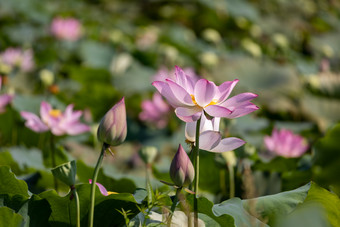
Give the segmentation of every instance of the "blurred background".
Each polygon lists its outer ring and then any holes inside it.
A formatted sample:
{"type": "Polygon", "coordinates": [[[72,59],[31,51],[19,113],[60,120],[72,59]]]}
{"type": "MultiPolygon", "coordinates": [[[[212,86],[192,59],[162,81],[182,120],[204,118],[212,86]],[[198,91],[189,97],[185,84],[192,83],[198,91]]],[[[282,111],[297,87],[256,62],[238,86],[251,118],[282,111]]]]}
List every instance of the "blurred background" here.
{"type": "MultiPolygon", "coordinates": [[[[232,167],[235,171],[236,196],[246,198],[275,193],[296,188],[313,180],[326,187],[336,191],[340,183],[335,173],[339,173],[340,153],[337,143],[339,133],[327,133],[340,119],[340,2],[335,0],[215,0],[178,1],[146,0],[139,1],[79,0],[42,1],[36,0],[0,0],[0,74],[2,78],[1,95],[9,95],[13,98],[2,110],[0,117],[0,165],[10,165],[14,173],[29,182],[30,191],[39,192],[53,187],[53,179],[50,170],[49,133],[35,133],[27,128],[19,112],[26,111],[38,114],[41,101],[45,100],[55,108],[64,110],[66,106],[73,103],[75,109],[83,111],[82,121],[91,126],[92,131],[76,136],[57,136],[57,164],[77,159],[78,182],[87,183],[99,154],[100,146],[96,139],[97,126],[103,115],[124,96],[127,109],[128,127],[127,141],[123,145],[114,148],[115,157],[105,157],[103,169],[98,179],[108,190],[119,192],[132,192],[138,187],[145,187],[145,167],[137,152],[145,146],[157,147],[158,153],[152,168],[154,187],[167,191],[169,186],[162,185],[159,180],[169,181],[168,169],[172,158],[180,142],[188,152],[190,147],[185,144],[184,123],[177,119],[172,109],[157,112],[157,116],[150,116],[141,103],[151,99],[156,90],[151,84],[155,79],[172,74],[175,64],[193,74],[213,81],[218,85],[227,80],[240,79],[233,93],[252,92],[260,95],[253,101],[260,109],[249,115],[236,119],[222,121],[221,131],[224,136],[238,136],[248,143],[236,151],[232,167]],[[303,157],[293,158],[278,157],[269,161],[260,157],[266,150],[263,140],[274,128],[287,129],[304,137],[310,147],[303,157]]],[[[202,151],[200,183],[201,191],[217,202],[229,198],[230,158],[202,151]]]]}

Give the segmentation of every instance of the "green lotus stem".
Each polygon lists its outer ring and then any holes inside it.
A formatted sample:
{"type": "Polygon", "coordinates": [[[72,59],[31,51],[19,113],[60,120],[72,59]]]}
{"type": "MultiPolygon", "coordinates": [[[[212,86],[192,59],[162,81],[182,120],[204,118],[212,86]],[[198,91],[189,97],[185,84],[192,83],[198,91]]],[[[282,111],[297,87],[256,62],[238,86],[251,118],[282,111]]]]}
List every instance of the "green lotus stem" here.
{"type": "Polygon", "coordinates": [[[77,216],[76,220],[77,222],[76,226],[79,227],[80,227],[80,206],[79,197],[76,189],[75,187],[73,191],[74,195],[76,204],[76,210],[77,216]]]}
{"type": "Polygon", "coordinates": [[[195,145],[194,156],[195,154],[195,185],[194,190],[195,194],[194,199],[194,227],[198,227],[198,199],[197,201],[198,195],[199,176],[199,144],[200,126],[201,118],[199,118],[196,125],[195,145]]]}
{"type": "MultiPolygon", "coordinates": [[[[51,150],[51,154],[52,168],[55,168],[56,166],[55,150],[54,136],[51,132],[50,140],[51,150]]],[[[56,191],[57,193],[58,191],[58,184],[57,179],[54,175],[54,187],[56,191]]]]}
{"type": "Polygon", "coordinates": [[[179,195],[182,189],[183,188],[177,188],[175,197],[171,207],[171,210],[168,222],[168,226],[171,226],[171,223],[172,217],[176,208],[177,203],[179,200],[179,195]]]}
{"type": "Polygon", "coordinates": [[[229,196],[231,198],[235,197],[235,185],[234,174],[234,170],[233,166],[228,164],[229,176],[230,191],[229,196]]]}
{"type": "Polygon", "coordinates": [[[95,168],[92,180],[91,191],[91,195],[90,200],[91,198],[90,205],[89,214],[88,225],[89,227],[93,227],[94,212],[95,196],[96,186],[97,178],[101,165],[103,159],[105,154],[105,152],[108,147],[108,145],[104,143],[99,157],[95,168]]]}

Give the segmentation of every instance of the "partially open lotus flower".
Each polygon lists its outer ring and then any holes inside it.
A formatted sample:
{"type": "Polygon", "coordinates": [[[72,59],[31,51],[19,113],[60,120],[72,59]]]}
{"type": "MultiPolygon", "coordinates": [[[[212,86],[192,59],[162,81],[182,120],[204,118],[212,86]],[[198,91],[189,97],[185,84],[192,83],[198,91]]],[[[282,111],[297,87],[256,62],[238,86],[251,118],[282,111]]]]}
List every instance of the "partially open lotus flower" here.
{"type": "Polygon", "coordinates": [[[189,77],[182,69],[176,66],[176,72],[175,70],[176,80],[166,79],[166,81],[156,81],[152,83],[156,88],[167,100],[175,109],[176,115],[183,121],[188,122],[197,121],[201,116],[203,112],[204,112],[213,117],[237,118],[250,113],[258,109],[258,107],[249,101],[257,97],[257,95],[252,93],[242,93],[229,98],[229,96],[238,81],[237,79],[233,81],[227,81],[218,86],[216,86],[214,82],[209,81],[205,79],[201,79],[196,82],[193,78],[189,77]]]}
{"type": "Polygon", "coordinates": [[[100,142],[113,146],[116,146],[124,142],[127,134],[127,133],[126,111],[124,98],[123,98],[108,111],[102,119],[99,126],[97,133],[97,137],[100,142]]]}
{"type": "Polygon", "coordinates": [[[175,185],[179,187],[184,187],[189,185],[194,179],[195,173],[194,168],[187,154],[181,145],[179,145],[179,147],[175,156],[172,161],[170,168],[170,176],[175,185]]]}

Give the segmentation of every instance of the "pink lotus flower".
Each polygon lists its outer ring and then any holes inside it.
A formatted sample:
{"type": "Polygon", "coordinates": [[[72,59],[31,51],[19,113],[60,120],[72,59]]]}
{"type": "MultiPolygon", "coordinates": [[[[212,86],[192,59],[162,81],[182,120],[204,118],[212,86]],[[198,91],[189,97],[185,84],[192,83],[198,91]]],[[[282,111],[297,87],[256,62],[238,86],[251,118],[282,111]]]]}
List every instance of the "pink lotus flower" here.
{"type": "Polygon", "coordinates": [[[19,48],[14,48],[10,47],[5,50],[0,56],[0,61],[9,66],[13,68],[18,67],[21,71],[26,72],[27,72],[31,71],[34,67],[33,53],[31,49],[25,50],[23,50],[19,48]]]}
{"type": "Polygon", "coordinates": [[[176,66],[175,77],[176,75],[176,80],[168,79],[165,82],[161,81],[156,81],[152,83],[156,88],[167,100],[175,109],[176,115],[182,120],[186,122],[190,122],[198,120],[204,112],[213,117],[237,118],[250,113],[258,109],[258,107],[249,101],[257,97],[257,95],[252,93],[244,93],[228,98],[238,80],[224,82],[219,86],[217,86],[212,82],[205,79],[201,79],[196,82],[190,77],[180,68],[176,66]]]}
{"type": "Polygon", "coordinates": [[[73,18],[64,18],[58,17],[53,19],[51,26],[51,31],[54,36],[61,40],[74,41],[78,40],[81,36],[82,34],[81,25],[79,21],[73,18]]]}
{"type": "Polygon", "coordinates": [[[21,112],[21,116],[26,120],[25,125],[32,130],[36,132],[44,132],[50,130],[54,135],[59,136],[66,134],[73,135],[81,134],[90,130],[90,127],[86,125],[79,122],[79,118],[82,116],[82,111],[73,111],[73,105],[71,104],[66,107],[64,113],[57,109],[53,109],[49,103],[42,101],[40,109],[40,118],[36,115],[32,113],[24,111],[21,112]]]}
{"type": "MultiPolygon", "coordinates": [[[[13,97],[13,96],[6,94],[2,95],[0,95],[0,113],[1,113],[5,112],[6,108],[7,105],[12,101],[13,97]]],[[[2,86],[2,77],[0,77],[0,90],[2,86]]]]}
{"type": "Polygon", "coordinates": [[[282,129],[280,130],[274,129],[271,136],[265,136],[264,141],[265,145],[269,152],[270,152],[274,155],[282,156],[288,158],[298,157],[305,153],[308,149],[308,145],[304,138],[300,136],[295,134],[291,131],[286,129],[282,129]]]}
{"type": "Polygon", "coordinates": [[[139,114],[139,118],[143,121],[153,124],[155,124],[157,128],[164,128],[167,124],[168,122],[169,112],[171,108],[162,98],[162,96],[158,93],[154,93],[152,100],[144,100],[141,105],[143,111],[139,114]]]}

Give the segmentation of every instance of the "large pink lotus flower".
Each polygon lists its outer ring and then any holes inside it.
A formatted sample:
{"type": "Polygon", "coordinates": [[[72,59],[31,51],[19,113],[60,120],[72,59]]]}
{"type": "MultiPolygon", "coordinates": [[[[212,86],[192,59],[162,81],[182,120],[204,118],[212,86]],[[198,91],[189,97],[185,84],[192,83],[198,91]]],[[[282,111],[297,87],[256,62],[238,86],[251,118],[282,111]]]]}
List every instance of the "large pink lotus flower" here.
{"type": "Polygon", "coordinates": [[[90,127],[78,121],[82,114],[82,111],[73,111],[73,103],[67,106],[64,112],[62,112],[58,109],[53,109],[49,103],[42,101],[40,109],[40,118],[36,115],[32,113],[24,111],[20,113],[22,117],[26,120],[25,125],[32,130],[36,132],[44,132],[50,130],[54,135],[59,136],[66,134],[71,135],[77,135],[89,131],[90,127]]]}
{"type": "Polygon", "coordinates": [[[299,135],[294,134],[292,131],[286,129],[282,129],[280,130],[274,129],[271,136],[265,136],[264,141],[265,145],[269,152],[270,152],[274,155],[282,156],[288,158],[299,157],[304,154],[307,150],[308,149],[308,145],[305,139],[299,135]]]}
{"type": "Polygon", "coordinates": [[[61,40],[74,41],[78,40],[81,36],[82,35],[82,31],[80,22],[76,19],[72,18],[64,18],[58,17],[53,19],[51,26],[51,31],[54,36],[61,40]]]}
{"type": "MultiPolygon", "coordinates": [[[[12,101],[13,97],[12,95],[4,94],[2,95],[0,95],[0,113],[1,113],[5,112],[6,108],[7,105],[12,101]]],[[[0,90],[2,86],[2,78],[0,75],[0,90]]]]}
{"type": "Polygon", "coordinates": [[[33,53],[31,49],[23,50],[19,48],[14,48],[10,47],[0,54],[0,61],[9,66],[13,68],[18,67],[21,71],[26,72],[30,72],[34,67],[33,53]]]}
{"type": "Polygon", "coordinates": [[[164,128],[167,124],[168,123],[169,111],[171,110],[171,106],[164,101],[159,93],[154,93],[152,100],[144,100],[141,105],[143,111],[139,114],[139,118],[143,121],[156,125],[157,128],[164,128]]]}
{"type": "Polygon", "coordinates": [[[165,82],[161,81],[156,81],[152,83],[157,89],[175,109],[176,115],[182,120],[186,122],[190,122],[198,120],[204,112],[213,117],[237,118],[250,113],[258,109],[258,107],[249,101],[257,97],[257,95],[252,93],[244,93],[228,98],[234,87],[237,84],[238,80],[231,81],[227,81],[218,86],[214,83],[205,79],[201,79],[196,82],[190,77],[180,68],[176,66],[175,74],[176,80],[168,79],[165,82]]]}

